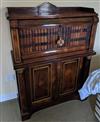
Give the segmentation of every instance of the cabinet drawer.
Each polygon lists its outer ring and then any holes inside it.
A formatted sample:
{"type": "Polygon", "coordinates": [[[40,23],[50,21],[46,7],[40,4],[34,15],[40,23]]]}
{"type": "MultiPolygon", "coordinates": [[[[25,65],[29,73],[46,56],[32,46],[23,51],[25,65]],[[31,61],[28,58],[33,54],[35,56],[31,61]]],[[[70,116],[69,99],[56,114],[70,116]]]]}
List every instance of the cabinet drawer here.
{"type": "Polygon", "coordinates": [[[79,24],[75,23],[77,24],[61,25],[55,25],[39,26],[31,28],[23,28],[19,30],[20,44],[21,50],[21,54],[24,55],[31,54],[37,52],[41,52],[52,50],[62,49],[65,48],[69,49],[71,48],[80,49],[84,48],[82,49],[88,48],[90,31],[91,31],[91,25],[89,24],[79,24]]]}

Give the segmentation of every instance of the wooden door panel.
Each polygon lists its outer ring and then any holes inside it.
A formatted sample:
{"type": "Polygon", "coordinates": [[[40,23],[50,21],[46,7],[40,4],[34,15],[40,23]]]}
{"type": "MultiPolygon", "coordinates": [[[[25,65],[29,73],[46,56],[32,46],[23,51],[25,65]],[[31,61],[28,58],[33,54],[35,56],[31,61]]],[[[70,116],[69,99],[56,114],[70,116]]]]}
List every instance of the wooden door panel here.
{"type": "Polygon", "coordinates": [[[51,72],[52,68],[52,64],[46,64],[48,65],[44,64],[46,65],[40,65],[35,67],[31,67],[31,96],[32,102],[33,104],[37,102],[42,102],[46,100],[47,101],[51,99],[51,94],[52,94],[51,92],[52,84],[51,80],[52,82],[52,70],[51,72]]]}
{"type": "Polygon", "coordinates": [[[60,94],[62,95],[74,92],[76,90],[77,86],[77,80],[78,66],[78,61],[76,60],[74,61],[68,61],[62,62],[62,72],[61,70],[62,74],[62,78],[60,80],[60,94]]]}
{"type": "Polygon", "coordinates": [[[49,96],[48,85],[49,87],[49,74],[48,67],[40,67],[42,68],[35,69],[33,74],[34,80],[34,86],[35,98],[36,100],[42,98],[42,97],[46,97],[49,96]]]}

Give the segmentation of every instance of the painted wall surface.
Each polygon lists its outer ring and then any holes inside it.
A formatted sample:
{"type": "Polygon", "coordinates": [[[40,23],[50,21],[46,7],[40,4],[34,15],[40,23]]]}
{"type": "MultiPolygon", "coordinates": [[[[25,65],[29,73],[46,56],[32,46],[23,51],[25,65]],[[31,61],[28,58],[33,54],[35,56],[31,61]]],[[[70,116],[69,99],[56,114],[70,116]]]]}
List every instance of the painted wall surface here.
{"type": "Polygon", "coordinates": [[[2,21],[1,16],[1,0],[0,2],[0,96],[1,94],[1,82],[2,80],[1,75],[2,77],[1,71],[2,67],[1,69],[2,65],[2,64],[1,61],[2,63],[1,58],[1,53],[2,55],[1,50],[2,44],[1,37],[2,33],[1,35],[1,19],[2,21]]]}
{"type": "MultiPolygon", "coordinates": [[[[2,34],[0,42],[1,42],[0,44],[1,48],[0,46],[1,51],[0,56],[2,60],[0,60],[0,74],[2,75],[2,79],[0,80],[1,88],[1,92],[0,99],[2,96],[2,101],[9,99],[15,98],[17,95],[17,89],[15,73],[13,69],[13,66],[10,52],[12,49],[11,39],[10,32],[9,23],[7,19],[6,18],[6,14],[7,10],[6,7],[31,7],[36,6],[40,4],[46,0],[34,0],[34,2],[31,0],[26,0],[26,3],[25,0],[20,0],[20,2],[19,2],[16,0],[3,0],[2,3],[1,10],[2,14],[2,18],[1,22],[2,26],[2,34]],[[1,65],[2,67],[2,73],[1,70],[1,65]]],[[[79,0],[75,1],[75,0],[68,2],[70,1],[64,0],[60,1],[62,0],[55,1],[57,0],[52,0],[48,2],[50,2],[56,5],[57,6],[75,6],[91,7],[94,8],[97,13],[100,13],[100,7],[99,9],[100,4],[99,0],[96,0],[94,3],[93,1],[95,0],[79,0]]],[[[100,68],[100,34],[100,24],[99,24],[96,35],[94,49],[97,53],[97,55],[93,57],[91,64],[91,71],[97,68],[100,68]]]]}

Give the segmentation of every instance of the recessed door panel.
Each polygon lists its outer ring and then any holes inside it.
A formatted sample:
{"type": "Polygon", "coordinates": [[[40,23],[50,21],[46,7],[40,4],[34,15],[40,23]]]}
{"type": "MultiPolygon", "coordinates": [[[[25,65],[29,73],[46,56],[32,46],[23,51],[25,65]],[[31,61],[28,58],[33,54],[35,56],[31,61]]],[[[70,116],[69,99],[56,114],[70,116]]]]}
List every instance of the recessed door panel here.
{"type": "Polygon", "coordinates": [[[74,61],[68,61],[62,62],[62,72],[61,70],[62,74],[62,78],[60,80],[60,93],[61,95],[71,93],[75,91],[77,87],[77,80],[78,66],[78,61],[76,60],[74,61]]]}
{"type": "Polygon", "coordinates": [[[52,70],[51,72],[52,68],[52,65],[50,64],[46,64],[48,65],[41,65],[33,67],[31,67],[31,97],[33,104],[37,102],[47,101],[51,99],[51,96],[52,92],[51,94],[52,85],[51,80],[52,82],[51,74],[52,76],[52,70]]]}

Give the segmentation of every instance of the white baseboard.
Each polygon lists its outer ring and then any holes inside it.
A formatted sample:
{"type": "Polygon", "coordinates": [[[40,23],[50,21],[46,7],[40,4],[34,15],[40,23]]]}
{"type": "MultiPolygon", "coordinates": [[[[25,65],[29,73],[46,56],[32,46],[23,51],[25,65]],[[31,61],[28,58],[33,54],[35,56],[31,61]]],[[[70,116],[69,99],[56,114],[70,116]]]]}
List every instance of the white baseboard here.
{"type": "Polygon", "coordinates": [[[7,93],[9,94],[4,94],[0,95],[0,102],[2,102],[10,100],[17,98],[17,93],[7,93]]]}

